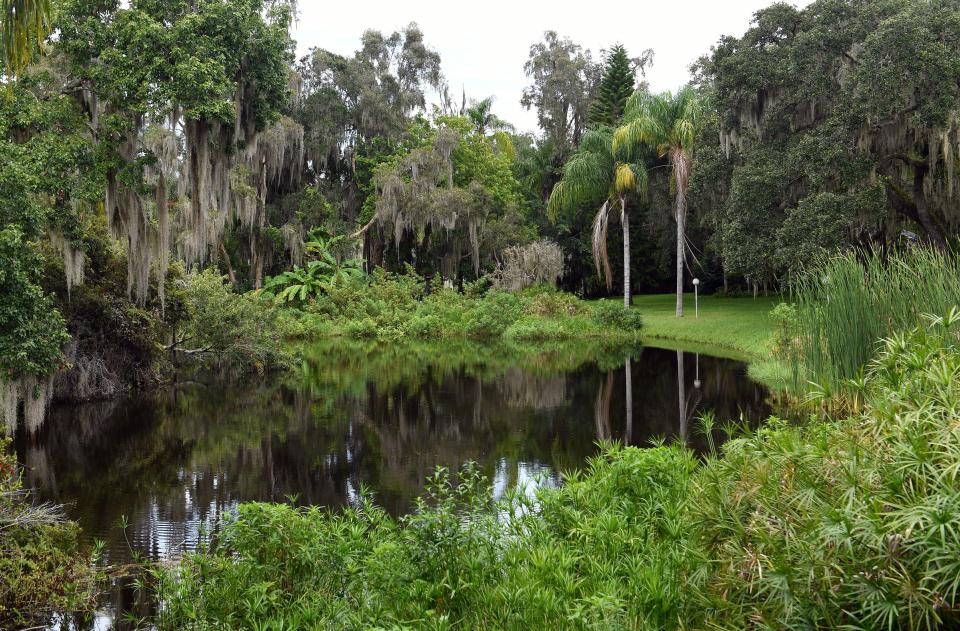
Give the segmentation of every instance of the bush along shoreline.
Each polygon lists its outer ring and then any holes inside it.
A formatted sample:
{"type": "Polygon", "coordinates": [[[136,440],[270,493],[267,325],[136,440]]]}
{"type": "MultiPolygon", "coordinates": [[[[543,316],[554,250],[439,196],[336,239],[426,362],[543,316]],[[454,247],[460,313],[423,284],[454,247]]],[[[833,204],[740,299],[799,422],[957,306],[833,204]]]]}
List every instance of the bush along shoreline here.
{"type": "Polygon", "coordinates": [[[659,445],[644,449],[607,445],[584,472],[568,474],[562,487],[523,492],[494,503],[488,483],[469,466],[455,477],[439,471],[415,513],[398,520],[387,515],[369,496],[342,514],[278,504],[245,504],[226,526],[215,549],[189,555],[177,568],[161,570],[162,628],[233,628],[255,623],[264,628],[573,628],[871,628],[934,629],[960,624],[960,478],[960,425],[956,422],[960,396],[960,313],[885,340],[867,372],[863,412],[843,418],[819,417],[797,427],[774,418],[760,430],[736,436],[702,461],[678,445],[659,445]]]}
{"type": "Polygon", "coordinates": [[[21,470],[13,453],[10,439],[0,439],[0,629],[43,628],[57,615],[65,623],[71,619],[78,624],[90,616],[95,606],[97,589],[104,579],[101,571],[96,567],[97,551],[84,550],[79,544],[79,526],[66,518],[61,507],[49,504],[36,504],[22,485],[21,470]]]}
{"type": "Polygon", "coordinates": [[[266,290],[259,295],[262,300],[273,300],[293,323],[293,328],[305,339],[332,336],[394,340],[405,338],[425,340],[462,337],[524,341],[566,340],[588,338],[635,339],[642,328],[642,314],[607,302],[590,303],[545,283],[510,292],[494,286],[485,278],[466,284],[462,291],[425,280],[409,269],[406,274],[391,274],[379,269],[368,276],[360,275],[333,277],[321,288],[290,299],[289,293],[266,290]]]}

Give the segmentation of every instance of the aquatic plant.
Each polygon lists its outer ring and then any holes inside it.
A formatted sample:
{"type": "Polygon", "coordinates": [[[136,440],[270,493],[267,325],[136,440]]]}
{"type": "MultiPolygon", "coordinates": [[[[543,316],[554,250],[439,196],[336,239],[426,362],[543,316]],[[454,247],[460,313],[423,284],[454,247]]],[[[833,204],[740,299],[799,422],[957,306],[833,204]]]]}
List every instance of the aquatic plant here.
{"type": "Polygon", "coordinates": [[[880,349],[879,340],[899,331],[909,330],[921,323],[925,314],[942,315],[960,303],[960,257],[953,253],[926,247],[917,247],[903,252],[886,253],[868,252],[850,252],[823,259],[797,278],[793,287],[795,311],[789,324],[794,338],[784,350],[793,364],[796,386],[803,390],[807,381],[836,390],[843,389],[864,370],[880,349]]]}

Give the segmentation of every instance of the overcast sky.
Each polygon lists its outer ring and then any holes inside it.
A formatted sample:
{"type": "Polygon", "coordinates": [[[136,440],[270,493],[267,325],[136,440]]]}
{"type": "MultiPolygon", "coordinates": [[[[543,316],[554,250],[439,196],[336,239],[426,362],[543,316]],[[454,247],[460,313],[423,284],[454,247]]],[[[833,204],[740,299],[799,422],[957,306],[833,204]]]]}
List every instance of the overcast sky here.
{"type": "MultiPolygon", "coordinates": [[[[654,50],[654,63],[646,75],[653,91],[675,90],[689,80],[688,66],[708,50],[723,35],[742,35],[748,27],[753,13],[774,0],[691,0],[612,2],[580,2],[512,0],[490,0],[483,2],[360,0],[345,2],[299,0],[300,16],[294,33],[300,57],[316,46],[347,55],[358,49],[360,33],[369,28],[389,32],[416,21],[423,30],[427,44],[440,53],[443,71],[454,95],[465,89],[469,100],[495,97],[494,112],[524,131],[536,131],[536,113],[524,109],[519,102],[527,80],[522,69],[532,43],[540,40],[544,31],[552,29],[591,50],[595,58],[613,43],[621,42],[633,57],[648,47],[654,50]]],[[[799,7],[808,4],[807,0],[793,0],[799,7]]]]}

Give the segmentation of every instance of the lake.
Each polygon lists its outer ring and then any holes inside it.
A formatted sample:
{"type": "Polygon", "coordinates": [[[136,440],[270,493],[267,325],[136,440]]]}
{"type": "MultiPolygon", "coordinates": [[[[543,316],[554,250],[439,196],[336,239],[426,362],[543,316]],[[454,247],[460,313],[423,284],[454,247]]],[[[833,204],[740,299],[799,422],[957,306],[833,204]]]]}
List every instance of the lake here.
{"type": "MultiPolygon", "coordinates": [[[[456,342],[416,345],[341,343],[313,347],[299,370],[284,378],[235,381],[225,376],[200,376],[120,401],[53,407],[45,425],[36,436],[17,435],[17,455],[25,467],[25,482],[40,499],[65,504],[69,515],[80,523],[87,541],[103,540],[106,563],[173,559],[216,532],[220,519],[243,501],[268,501],[343,507],[367,491],[392,514],[410,512],[429,475],[441,466],[453,471],[473,460],[489,478],[497,495],[518,485],[559,484],[561,471],[582,467],[598,450],[597,441],[614,440],[644,447],[657,439],[682,441],[702,453],[708,446],[696,418],[712,410],[718,421],[739,420],[755,424],[770,414],[765,388],[749,380],[743,362],[652,347],[610,348],[584,343],[517,348],[456,342]]],[[[136,608],[122,590],[114,594],[114,610],[136,608]]]]}

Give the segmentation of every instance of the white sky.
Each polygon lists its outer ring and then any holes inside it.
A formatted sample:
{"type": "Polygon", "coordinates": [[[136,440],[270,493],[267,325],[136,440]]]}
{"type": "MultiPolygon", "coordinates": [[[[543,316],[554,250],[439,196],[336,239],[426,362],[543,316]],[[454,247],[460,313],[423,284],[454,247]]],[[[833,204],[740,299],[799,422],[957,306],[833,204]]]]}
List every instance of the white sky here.
{"type": "MultiPolygon", "coordinates": [[[[554,30],[591,50],[596,60],[600,50],[620,41],[632,57],[649,47],[654,50],[654,63],[646,75],[653,91],[675,90],[689,80],[688,66],[707,51],[723,35],[743,35],[755,11],[771,4],[774,0],[692,0],[612,2],[496,0],[470,3],[463,2],[374,0],[339,2],[299,0],[300,17],[294,32],[300,58],[313,46],[349,55],[359,47],[359,36],[367,28],[390,32],[416,21],[424,32],[426,43],[441,54],[441,67],[458,102],[461,88],[465,88],[469,100],[495,96],[494,113],[516,125],[520,131],[536,131],[536,112],[525,110],[519,103],[523,89],[528,83],[523,71],[531,43],[541,40],[544,30],[554,30]]],[[[794,5],[805,6],[810,0],[791,0],[794,5]]]]}

